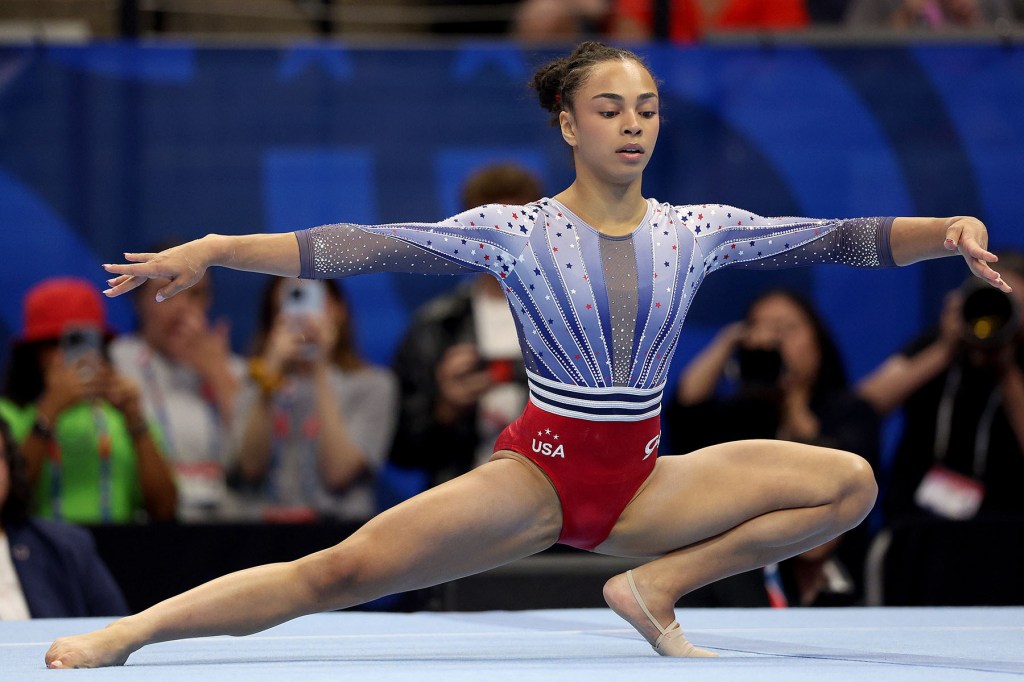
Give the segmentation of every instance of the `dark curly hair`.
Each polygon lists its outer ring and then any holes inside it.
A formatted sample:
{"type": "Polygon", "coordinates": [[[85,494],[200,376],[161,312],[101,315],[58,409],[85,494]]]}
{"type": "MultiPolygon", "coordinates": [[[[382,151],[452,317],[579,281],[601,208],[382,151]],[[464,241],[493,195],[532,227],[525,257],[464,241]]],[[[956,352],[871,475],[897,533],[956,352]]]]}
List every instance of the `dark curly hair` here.
{"type": "Polygon", "coordinates": [[[31,498],[31,488],[26,469],[26,464],[7,423],[4,419],[0,418],[0,459],[8,467],[9,475],[9,488],[7,496],[0,507],[0,523],[4,527],[25,521],[28,517],[31,498]]]}
{"type": "Polygon", "coordinates": [[[560,112],[572,110],[575,95],[587,80],[593,68],[600,63],[612,60],[632,60],[639,64],[650,73],[656,84],[661,84],[643,58],[630,50],[606,45],[596,41],[587,41],[578,45],[570,55],[555,60],[544,65],[535,73],[530,86],[537,91],[541,107],[552,113],[551,126],[558,126],[560,112]]]}

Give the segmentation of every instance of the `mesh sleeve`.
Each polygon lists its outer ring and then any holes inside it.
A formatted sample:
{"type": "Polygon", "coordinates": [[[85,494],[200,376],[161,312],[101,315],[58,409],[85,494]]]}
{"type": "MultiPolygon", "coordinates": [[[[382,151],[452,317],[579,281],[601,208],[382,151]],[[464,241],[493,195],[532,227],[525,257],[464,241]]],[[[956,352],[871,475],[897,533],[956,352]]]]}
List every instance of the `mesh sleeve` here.
{"type": "Polygon", "coordinates": [[[296,232],[300,250],[301,278],[331,278],[378,272],[404,272],[418,274],[461,274],[475,269],[460,261],[450,260],[411,243],[383,234],[363,230],[358,226],[346,224],[322,226],[296,232]]]}
{"type": "Polygon", "coordinates": [[[296,232],[300,253],[300,276],[306,278],[330,278],[377,272],[398,272],[447,275],[477,271],[497,274],[503,265],[514,264],[526,246],[538,212],[536,205],[510,206],[493,204],[475,208],[438,223],[418,223],[378,225],[331,224],[296,232]]]}
{"type": "Polygon", "coordinates": [[[769,257],[742,263],[739,266],[757,269],[770,269],[829,263],[866,268],[887,268],[896,266],[891,254],[890,235],[893,217],[874,217],[834,221],[839,224],[829,230],[823,230],[819,237],[769,257]]]}

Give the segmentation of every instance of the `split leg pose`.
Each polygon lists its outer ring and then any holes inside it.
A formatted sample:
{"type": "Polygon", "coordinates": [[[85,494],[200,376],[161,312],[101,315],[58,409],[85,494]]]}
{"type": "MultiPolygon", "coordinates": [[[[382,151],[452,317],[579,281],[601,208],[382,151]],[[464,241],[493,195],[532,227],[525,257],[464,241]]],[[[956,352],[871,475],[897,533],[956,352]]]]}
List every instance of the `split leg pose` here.
{"type": "MultiPolygon", "coordinates": [[[[49,667],[90,667],[121,664],[136,649],[151,643],[191,637],[250,634],[305,614],[351,607],[388,594],[425,587],[477,573],[541,551],[556,542],[561,528],[560,502],[543,472],[513,453],[499,452],[491,462],[379,515],[342,543],[293,562],[268,565],[229,574],[91,633],[57,640],[45,657],[49,667]]],[[[595,551],[621,556],[660,557],[636,570],[636,584],[655,617],[665,625],[673,622],[673,604],[685,593],[723,577],[789,557],[824,542],[856,525],[872,507],[875,490],[869,465],[854,455],[810,446],[772,441],[745,441],[714,446],[685,456],[660,458],[647,483],[627,507],[609,538],[595,551]]],[[[610,606],[654,644],[660,634],[642,613],[623,576],[615,576],[604,590],[610,606]]]]}

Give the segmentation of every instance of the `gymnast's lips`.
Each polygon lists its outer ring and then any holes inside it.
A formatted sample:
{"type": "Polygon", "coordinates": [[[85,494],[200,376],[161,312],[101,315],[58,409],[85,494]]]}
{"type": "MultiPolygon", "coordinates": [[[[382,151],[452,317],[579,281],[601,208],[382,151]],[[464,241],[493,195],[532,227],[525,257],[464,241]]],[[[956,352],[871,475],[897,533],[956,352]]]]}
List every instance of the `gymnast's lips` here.
{"type": "Polygon", "coordinates": [[[628,144],[616,150],[616,153],[637,153],[641,154],[645,153],[642,145],[636,144],[628,144]]]}

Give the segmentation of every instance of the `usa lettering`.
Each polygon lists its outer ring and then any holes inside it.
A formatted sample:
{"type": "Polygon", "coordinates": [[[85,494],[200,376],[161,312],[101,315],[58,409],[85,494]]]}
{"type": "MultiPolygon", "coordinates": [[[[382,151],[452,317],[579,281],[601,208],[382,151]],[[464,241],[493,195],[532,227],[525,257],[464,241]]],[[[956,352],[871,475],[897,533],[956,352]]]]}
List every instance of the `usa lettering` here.
{"type": "Polygon", "coordinates": [[[551,429],[545,429],[542,431],[538,431],[536,435],[532,440],[532,448],[534,452],[550,457],[554,457],[565,458],[565,453],[564,446],[560,443],[556,443],[560,438],[558,434],[552,434],[551,429]],[[554,442],[549,442],[545,440],[538,440],[538,438],[551,438],[554,442]]]}
{"type": "Polygon", "coordinates": [[[535,438],[532,441],[532,447],[533,451],[550,457],[556,457],[565,458],[564,446],[561,444],[555,445],[549,442],[539,441],[535,438]]]}

